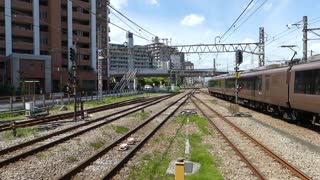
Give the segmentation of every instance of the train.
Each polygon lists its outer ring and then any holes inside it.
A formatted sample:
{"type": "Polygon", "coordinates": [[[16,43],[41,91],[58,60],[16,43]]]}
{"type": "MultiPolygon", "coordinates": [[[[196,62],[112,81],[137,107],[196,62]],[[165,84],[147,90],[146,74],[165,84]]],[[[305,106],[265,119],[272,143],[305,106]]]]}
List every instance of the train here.
{"type": "Polygon", "coordinates": [[[251,108],[277,116],[296,121],[307,121],[312,123],[313,125],[320,126],[320,60],[304,63],[291,63],[285,66],[267,69],[249,71],[240,73],[240,76],[237,80],[238,87],[235,86],[235,75],[227,74],[214,77],[208,81],[208,92],[212,95],[225,100],[231,101],[235,101],[235,95],[238,91],[238,103],[251,108]]]}

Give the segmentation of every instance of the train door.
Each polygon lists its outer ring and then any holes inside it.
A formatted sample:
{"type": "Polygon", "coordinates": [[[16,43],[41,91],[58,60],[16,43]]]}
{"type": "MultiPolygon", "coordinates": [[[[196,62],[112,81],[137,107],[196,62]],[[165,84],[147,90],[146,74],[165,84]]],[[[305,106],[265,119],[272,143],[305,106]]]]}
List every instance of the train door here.
{"type": "Polygon", "coordinates": [[[264,97],[266,102],[270,102],[270,75],[265,75],[264,87],[265,93],[264,92],[265,96],[264,97]]]}
{"type": "Polygon", "coordinates": [[[255,88],[254,92],[255,100],[260,102],[264,100],[264,98],[265,94],[263,93],[262,86],[262,76],[257,76],[255,79],[255,88]]]}

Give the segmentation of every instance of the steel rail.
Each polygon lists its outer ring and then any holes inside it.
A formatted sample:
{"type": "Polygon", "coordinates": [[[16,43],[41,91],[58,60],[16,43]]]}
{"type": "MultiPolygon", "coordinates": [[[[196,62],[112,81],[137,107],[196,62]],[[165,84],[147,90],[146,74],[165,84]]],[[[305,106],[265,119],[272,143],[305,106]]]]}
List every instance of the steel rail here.
{"type": "MultiPolygon", "coordinates": [[[[26,127],[40,124],[45,123],[61,120],[73,117],[74,113],[72,112],[68,112],[70,113],[65,113],[51,116],[47,117],[39,118],[25,121],[21,121],[16,123],[16,128],[22,127],[26,127]]],[[[101,106],[88,109],[86,111],[90,114],[97,112],[106,110],[119,107],[137,103],[141,102],[141,101],[146,98],[135,98],[137,99],[133,99],[125,101],[119,102],[101,106]]],[[[13,130],[10,127],[11,124],[5,124],[0,126],[0,132],[9,130],[13,130]]],[[[154,97],[152,98],[147,98],[149,99],[153,99],[158,97],[154,97]]]]}
{"type": "MultiPolygon", "coordinates": [[[[20,144],[16,145],[0,150],[0,155],[3,155],[9,152],[11,152],[22,148],[33,144],[44,140],[67,132],[84,126],[89,125],[93,123],[97,122],[105,118],[111,117],[120,113],[136,108],[137,107],[134,107],[124,110],[113,113],[107,115],[90,121],[73,126],[56,132],[50,134],[34,139],[28,141],[20,144]]],[[[169,95],[165,96],[157,97],[160,99],[164,99],[172,97],[169,95]]],[[[154,99],[150,100],[148,100],[144,102],[144,104],[156,100],[154,99]]]]}
{"type": "Polygon", "coordinates": [[[241,159],[253,173],[258,179],[262,180],[266,179],[262,173],[251,163],[231,141],[226,136],[216,125],[206,113],[202,108],[200,108],[198,104],[191,98],[191,99],[194,104],[208,120],[208,121],[219,133],[226,141],[229,145],[241,159]]]}
{"type": "Polygon", "coordinates": [[[92,155],[79,163],[73,168],[72,169],[68,171],[60,177],[58,179],[62,180],[71,179],[71,178],[82,170],[89,166],[91,164],[109,151],[122,141],[126,139],[132,135],[134,133],[143,127],[151,121],[160,115],[179,101],[187,96],[188,95],[184,95],[184,96],[180,98],[176,101],[171,103],[161,110],[155,114],[148,118],[137,126],[122,136],[118,138],[110,144],[107,145],[103,147],[98,150],[92,155]]]}
{"type": "MultiPolygon", "coordinates": [[[[190,93],[189,93],[185,96],[189,96],[188,97],[184,99],[182,103],[181,103],[169,114],[167,116],[160,124],[159,123],[155,129],[154,129],[144,138],[132,149],[130,151],[127,155],[110,170],[103,175],[101,179],[108,180],[112,178],[124,165],[126,163],[130,160],[130,158],[134,156],[134,155],[150,138],[167,122],[176,112],[181,106],[185,104],[185,103],[190,97],[190,93]]],[[[173,103],[170,107],[177,103],[181,100],[179,100],[173,103]]]]}
{"type": "MultiPolygon", "coordinates": [[[[159,100],[153,101],[149,101],[139,105],[141,107],[133,107],[110,114],[85,123],[72,127],[59,131],[60,133],[58,134],[64,133],[85,125],[104,120],[103,122],[71,134],[59,139],[53,141],[47,144],[42,145],[34,148],[28,151],[20,153],[4,160],[0,161],[0,168],[10,163],[18,161],[18,160],[39,152],[49,148],[66,141],[70,139],[83,134],[89,131],[110,123],[121,118],[150,106],[151,106],[158,103],[163,100],[167,99],[173,96],[174,95],[170,95],[166,97],[159,100]],[[118,115],[120,113],[124,113],[119,116],[112,118],[108,120],[105,120],[105,118],[110,117],[114,115],[118,115]]],[[[19,146],[26,146],[31,145],[28,143],[36,143],[32,141],[36,141],[39,142],[39,140],[31,140],[31,141],[18,145],[19,146]]],[[[40,141],[46,139],[50,135],[46,135],[48,136],[40,137],[40,141]]],[[[52,135],[51,137],[56,135],[59,133],[57,132],[52,135]]]]}
{"type": "Polygon", "coordinates": [[[209,109],[214,113],[221,119],[227,123],[236,130],[242,134],[250,140],[255,144],[260,147],[263,151],[272,157],[279,163],[288,169],[295,175],[301,179],[306,180],[311,179],[311,178],[299,169],[281,157],[258,141],[247,133],[238,127],[230,121],[225,117],[212,108],[200,99],[194,96],[196,99],[202,103],[209,109]]]}

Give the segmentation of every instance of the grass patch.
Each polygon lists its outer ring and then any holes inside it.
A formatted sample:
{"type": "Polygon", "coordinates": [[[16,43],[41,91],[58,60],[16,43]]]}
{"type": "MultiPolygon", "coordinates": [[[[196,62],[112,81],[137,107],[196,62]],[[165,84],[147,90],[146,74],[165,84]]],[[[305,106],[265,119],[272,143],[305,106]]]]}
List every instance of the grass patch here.
{"type": "Polygon", "coordinates": [[[26,118],[25,114],[18,113],[2,112],[0,115],[0,120],[13,120],[24,119],[26,118]]]}
{"type": "Polygon", "coordinates": [[[67,159],[68,162],[73,163],[78,161],[78,158],[74,156],[69,156],[67,159]]]}
{"type": "Polygon", "coordinates": [[[209,99],[210,103],[215,104],[217,104],[217,100],[210,100],[209,99]]]}
{"type": "Polygon", "coordinates": [[[190,180],[207,179],[209,180],[214,179],[223,179],[223,178],[219,171],[217,167],[213,166],[218,163],[216,162],[221,163],[220,161],[215,162],[215,160],[210,154],[207,150],[206,146],[201,144],[202,138],[201,140],[201,135],[193,133],[189,138],[191,147],[191,155],[190,160],[194,162],[197,162],[201,163],[201,167],[199,171],[195,174],[188,176],[186,176],[186,179],[190,180]]]}
{"type": "Polygon", "coordinates": [[[95,149],[99,149],[101,147],[106,143],[100,139],[95,142],[90,143],[89,145],[95,149]]]}
{"type": "MultiPolygon", "coordinates": [[[[174,146],[174,149],[171,148],[167,149],[169,147],[163,147],[167,151],[159,150],[153,150],[153,152],[149,154],[145,154],[142,158],[140,162],[130,169],[128,180],[129,179],[174,179],[174,177],[166,174],[166,171],[171,160],[175,159],[178,157],[183,157],[184,151],[184,143],[185,137],[182,132],[178,131],[175,137],[169,137],[163,133],[159,134],[152,143],[155,144],[162,144],[162,142],[173,142],[174,146]]],[[[174,120],[181,119],[181,117],[178,117],[174,120]]]]}
{"type": "Polygon", "coordinates": [[[199,115],[189,115],[189,120],[190,122],[194,122],[202,132],[205,135],[210,135],[212,134],[210,130],[206,127],[208,127],[208,120],[206,118],[198,116],[199,115]]]}
{"type": "Polygon", "coordinates": [[[5,139],[10,140],[14,139],[15,138],[20,138],[27,137],[32,135],[36,135],[39,131],[40,130],[36,127],[31,127],[29,128],[17,128],[16,131],[16,137],[13,136],[13,134],[12,130],[5,132],[4,135],[3,135],[5,139]]]}
{"type": "MultiPolygon", "coordinates": [[[[155,139],[154,144],[158,144],[163,142],[168,141],[174,140],[174,149],[170,148],[167,152],[158,151],[156,150],[151,153],[153,154],[147,154],[143,156],[141,161],[134,167],[130,170],[128,179],[174,179],[174,177],[166,174],[166,170],[170,161],[179,157],[185,157],[184,152],[185,132],[178,132],[173,140],[173,137],[168,137],[163,134],[161,134],[155,139]]],[[[201,168],[195,175],[185,176],[185,179],[191,180],[206,179],[223,179],[217,167],[219,167],[221,163],[221,160],[217,159],[210,154],[207,149],[211,147],[202,144],[202,135],[213,135],[207,127],[209,122],[204,118],[197,115],[178,115],[174,120],[175,123],[183,124],[186,125],[187,117],[189,117],[189,123],[195,123],[200,131],[199,134],[194,133],[189,136],[189,139],[191,147],[191,151],[190,155],[186,158],[191,161],[198,162],[201,164],[201,168]]]]}
{"type": "Polygon", "coordinates": [[[141,94],[130,96],[114,97],[106,97],[102,100],[104,101],[93,100],[89,100],[84,102],[84,106],[87,108],[88,107],[94,107],[102,105],[115,103],[128,100],[140,97],[148,97],[152,94],[148,93],[143,93],[145,94],[141,94]]]}
{"type": "Polygon", "coordinates": [[[147,119],[150,115],[150,113],[143,111],[139,111],[141,112],[132,113],[134,114],[129,114],[128,117],[135,117],[141,119],[139,120],[143,120],[147,119]]]}
{"type": "Polygon", "coordinates": [[[43,152],[40,152],[36,154],[35,155],[36,158],[41,158],[45,157],[45,156],[43,152]]]}
{"type": "Polygon", "coordinates": [[[119,126],[111,125],[111,127],[115,132],[119,134],[123,134],[127,132],[128,130],[129,132],[129,128],[123,126],[119,126]]]}

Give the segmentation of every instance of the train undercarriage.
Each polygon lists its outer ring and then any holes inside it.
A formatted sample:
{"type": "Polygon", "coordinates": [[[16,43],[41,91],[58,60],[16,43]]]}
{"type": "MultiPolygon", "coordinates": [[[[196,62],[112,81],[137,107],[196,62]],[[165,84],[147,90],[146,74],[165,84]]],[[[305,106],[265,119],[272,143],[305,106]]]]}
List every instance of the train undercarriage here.
{"type": "MultiPolygon", "coordinates": [[[[263,113],[268,114],[275,117],[279,117],[289,121],[295,121],[298,123],[304,123],[306,122],[311,124],[315,126],[319,126],[320,128],[320,114],[305,111],[278,106],[277,105],[267,104],[262,102],[254,101],[242,98],[238,98],[238,103],[243,106],[252,109],[256,110],[263,113]]],[[[219,93],[217,93],[209,91],[209,94],[221,99],[226,100],[230,102],[235,102],[235,97],[219,93]]]]}

